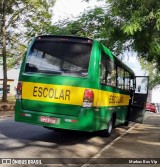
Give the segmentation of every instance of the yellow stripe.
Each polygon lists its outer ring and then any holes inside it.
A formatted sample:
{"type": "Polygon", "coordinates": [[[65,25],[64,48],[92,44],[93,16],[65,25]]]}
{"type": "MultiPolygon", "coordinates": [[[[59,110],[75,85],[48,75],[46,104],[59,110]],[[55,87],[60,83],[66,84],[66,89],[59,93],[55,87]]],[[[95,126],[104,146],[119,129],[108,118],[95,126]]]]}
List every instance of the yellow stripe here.
{"type": "Polygon", "coordinates": [[[129,95],[122,94],[110,92],[104,91],[99,91],[97,106],[127,106],[129,103],[129,95]]]}
{"type": "Polygon", "coordinates": [[[41,101],[58,103],[69,104],[78,105],[82,105],[83,101],[83,97],[85,88],[76,87],[70,86],[58,85],[46,84],[27,82],[23,82],[22,94],[22,98],[25,99],[41,101]]]}
{"type": "MultiPolygon", "coordinates": [[[[59,85],[47,84],[38,83],[28,82],[23,82],[22,93],[22,99],[27,99],[31,100],[49,102],[60,103],[65,104],[78,105],[82,106],[83,102],[83,100],[84,92],[86,88],[70,86],[59,85]]],[[[94,101],[93,106],[119,106],[128,105],[129,103],[129,96],[127,95],[110,92],[95,89],[91,89],[94,93],[94,101]]]]}

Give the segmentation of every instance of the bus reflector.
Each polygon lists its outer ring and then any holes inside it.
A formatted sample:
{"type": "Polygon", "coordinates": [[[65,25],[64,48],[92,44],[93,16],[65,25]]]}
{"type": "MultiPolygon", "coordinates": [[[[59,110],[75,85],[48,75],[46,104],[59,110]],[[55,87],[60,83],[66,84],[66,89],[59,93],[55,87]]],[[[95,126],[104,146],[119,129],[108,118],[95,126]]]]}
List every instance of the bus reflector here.
{"type": "Polygon", "coordinates": [[[83,101],[83,107],[92,107],[93,105],[94,95],[93,91],[89,89],[85,89],[83,101]]]}
{"type": "Polygon", "coordinates": [[[66,119],[64,120],[67,122],[71,122],[75,123],[79,121],[78,120],[66,119]]]}
{"type": "Polygon", "coordinates": [[[31,117],[31,114],[21,113],[21,116],[31,117]]]}
{"type": "Polygon", "coordinates": [[[88,40],[88,43],[92,44],[92,40],[88,40]]]}
{"type": "Polygon", "coordinates": [[[19,82],[17,85],[17,97],[16,95],[17,99],[21,99],[22,89],[22,82],[19,82]]]}

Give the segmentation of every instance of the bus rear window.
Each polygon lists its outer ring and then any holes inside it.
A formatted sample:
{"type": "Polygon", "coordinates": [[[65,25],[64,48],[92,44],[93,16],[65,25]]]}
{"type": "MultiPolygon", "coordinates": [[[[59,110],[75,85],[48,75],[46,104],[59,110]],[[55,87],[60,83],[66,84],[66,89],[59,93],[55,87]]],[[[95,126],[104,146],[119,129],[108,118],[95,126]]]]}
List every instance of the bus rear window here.
{"type": "Polygon", "coordinates": [[[87,77],[88,73],[88,69],[91,51],[92,45],[91,43],[85,43],[73,41],[61,41],[55,40],[57,41],[51,40],[46,40],[41,39],[43,40],[36,40],[32,46],[28,55],[26,63],[25,72],[40,73],[63,75],[69,75],[76,76],[87,77]]]}

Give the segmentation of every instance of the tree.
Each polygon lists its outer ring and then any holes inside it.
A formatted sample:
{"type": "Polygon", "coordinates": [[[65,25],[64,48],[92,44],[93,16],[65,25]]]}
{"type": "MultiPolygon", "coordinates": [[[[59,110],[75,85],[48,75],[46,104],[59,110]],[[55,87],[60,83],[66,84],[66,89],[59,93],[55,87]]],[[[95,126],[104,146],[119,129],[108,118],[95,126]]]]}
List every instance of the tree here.
{"type": "Polygon", "coordinates": [[[116,24],[119,24],[119,29],[121,29],[123,33],[125,38],[130,41],[130,45],[133,50],[137,52],[139,57],[141,57],[150,62],[154,60],[156,62],[156,66],[159,70],[160,68],[160,7],[160,1],[158,0],[147,0],[149,1],[143,0],[108,0],[110,3],[110,11],[112,18],[113,22],[114,20],[116,24]]]}
{"type": "MultiPolygon", "coordinates": [[[[159,70],[160,68],[160,10],[159,5],[160,7],[160,1],[158,0],[108,0],[107,2],[108,6],[107,11],[104,13],[109,17],[107,17],[109,21],[107,23],[105,29],[106,30],[108,35],[115,45],[115,51],[118,47],[122,50],[123,50],[127,47],[132,49],[137,52],[139,57],[143,57],[144,58],[148,61],[150,62],[154,60],[155,60],[157,64],[156,66],[159,70]],[[122,43],[126,43],[121,48],[122,43]],[[108,32],[108,31],[111,27],[112,30],[108,32]]],[[[83,0],[86,1],[90,1],[88,0],[83,0]]]]}
{"type": "Polygon", "coordinates": [[[110,15],[107,13],[109,12],[104,10],[108,7],[107,6],[104,8],[98,8],[100,7],[88,11],[84,13],[75,20],[73,21],[65,20],[61,22],[58,22],[57,26],[52,27],[49,31],[53,34],[70,35],[85,36],[96,39],[101,40],[101,42],[105,44],[110,47],[111,50],[114,50],[114,52],[117,56],[118,55],[123,52],[123,48],[125,41],[123,38],[123,35],[117,26],[117,25],[114,24],[110,18],[110,15]],[[118,35],[119,39],[117,37],[118,35]]]}
{"type": "Polygon", "coordinates": [[[142,59],[141,57],[140,62],[142,69],[146,71],[148,76],[149,76],[149,88],[151,89],[160,84],[160,72],[156,67],[157,64],[154,59],[152,62],[147,62],[143,57],[142,59]]]}
{"type": "MultiPolygon", "coordinates": [[[[113,51],[116,56],[122,53],[127,49],[136,52],[139,58],[143,58],[146,63],[150,63],[154,62],[154,66],[155,70],[160,71],[160,7],[160,1],[158,0],[107,0],[106,5],[103,9],[98,9],[98,11],[101,11],[100,14],[97,14],[97,9],[94,9],[94,11],[90,11],[86,13],[80,18],[77,21],[69,23],[65,28],[74,35],[88,35],[91,37],[96,37],[102,39],[106,39],[102,41],[113,51]],[[102,19],[96,19],[98,18],[104,18],[102,19]]],[[[160,84],[160,78],[155,76],[156,84],[160,84]]],[[[83,0],[88,1],[90,0],[83,0]]]]}
{"type": "Polygon", "coordinates": [[[51,30],[52,33],[68,35],[89,36],[88,37],[96,38],[99,37],[98,33],[99,33],[103,23],[104,19],[104,11],[100,8],[96,8],[96,9],[88,11],[87,13],[83,13],[82,16],[79,17],[74,21],[67,20],[67,19],[61,22],[59,22],[57,23],[57,27],[53,27],[51,30]]]}
{"type": "Polygon", "coordinates": [[[1,31],[0,38],[2,39],[2,43],[0,43],[0,47],[1,51],[0,55],[2,55],[3,61],[3,74],[4,78],[3,83],[3,94],[2,101],[6,102],[7,100],[7,57],[10,55],[13,61],[13,57],[17,59],[18,61],[21,56],[22,58],[22,53],[26,48],[25,44],[30,40],[28,39],[32,37],[36,34],[43,33],[47,26],[50,26],[51,22],[51,13],[50,9],[54,4],[55,0],[31,0],[33,1],[25,0],[7,0],[9,1],[4,0],[0,0],[0,17],[2,22],[1,27],[1,31]]]}

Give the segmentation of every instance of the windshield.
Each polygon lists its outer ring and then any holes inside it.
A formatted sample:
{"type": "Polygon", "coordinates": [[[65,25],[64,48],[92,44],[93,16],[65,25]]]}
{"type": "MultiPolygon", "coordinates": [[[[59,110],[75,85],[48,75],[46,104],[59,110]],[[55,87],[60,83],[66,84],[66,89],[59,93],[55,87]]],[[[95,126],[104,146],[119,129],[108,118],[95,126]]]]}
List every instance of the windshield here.
{"type": "Polygon", "coordinates": [[[42,39],[40,40],[36,40],[32,46],[29,53],[27,58],[25,72],[42,73],[52,74],[59,75],[68,75],[86,77],[88,74],[88,68],[91,51],[91,47],[92,47],[91,43],[85,43],[74,41],[67,41],[55,40],[57,41],[46,39],[42,39]]]}

